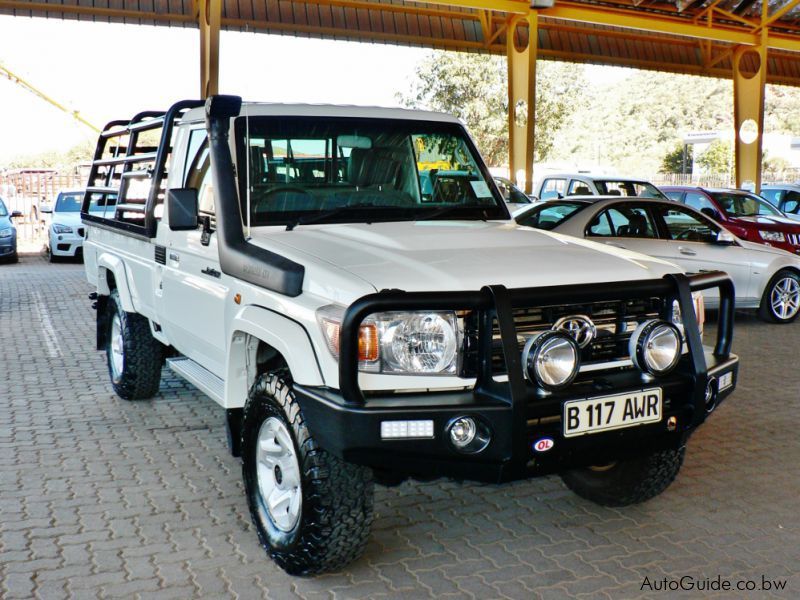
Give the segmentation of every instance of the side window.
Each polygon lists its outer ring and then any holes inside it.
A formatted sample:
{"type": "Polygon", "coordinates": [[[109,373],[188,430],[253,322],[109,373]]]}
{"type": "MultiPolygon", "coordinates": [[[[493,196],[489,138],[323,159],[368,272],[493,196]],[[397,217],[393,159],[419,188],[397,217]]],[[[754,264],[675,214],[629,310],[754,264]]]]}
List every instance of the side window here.
{"type": "Polygon", "coordinates": [[[198,208],[201,215],[204,214],[213,216],[215,213],[214,192],[211,174],[209,152],[207,140],[205,137],[205,131],[197,130],[202,132],[203,136],[200,144],[196,146],[196,154],[189,164],[186,174],[185,187],[198,190],[198,208]]]}
{"type": "Polygon", "coordinates": [[[791,190],[786,192],[780,207],[784,212],[795,214],[800,214],[800,193],[791,190]]]}
{"type": "Polygon", "coordinates": [[[705,195],[695,192],[687,192],[684,202],[687,205],[699,211],[706,209],[710,209],[715,212],[717,212],[713,204],[705,195]]]}
{"type": "Polygon", "coordinates": [[[566,179],[551,178],[545,180],[542,186],[540,198],[541,200],[556,199],[565,196],[566,184],[566,179]]]}
{"type": "Polygon", "coordinates": [[[668,232],[672,240],[709,243],[715,241],[720,229],[711,222],[700,216],[681,207],[672,207],[660,206],[659,210],[668,232]]]}
{"type": "Polygon", "coordinates": [[[771,203],[776,206],[780,206],[784,190],[776,189],[761,189],[761,196],[763,197],[771,203]]]}
{"type": "Polygon", "coordinates": [[[665,193],[667,197],[671,200],[677,201],[681,201],[683,193],[684,192],[678,191],[666,191],[665,193]]]}
{"type": "Polygon", "coordinates": [[[611,237],[656,238],[655,229],[651,217],[644,208],[622,206],[608,209],[596,217],[589,225],[587,229],[587,235],[594,236],[611,237]]]}
{"type": "Polygon", "coordinates": [[[593,193],[589,187],[587,183],[582,181],[572,179],[570,183],[567,195],[569,196],[576,195],[593,195],[593,193]]]}

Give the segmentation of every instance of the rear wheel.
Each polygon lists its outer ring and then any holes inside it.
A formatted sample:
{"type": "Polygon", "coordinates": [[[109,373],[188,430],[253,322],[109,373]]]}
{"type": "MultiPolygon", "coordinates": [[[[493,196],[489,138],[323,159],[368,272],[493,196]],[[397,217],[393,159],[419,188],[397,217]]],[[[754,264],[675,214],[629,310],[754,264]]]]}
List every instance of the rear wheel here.
{"type": "Polygon", "coordinates": [[[107,318],[106,354],[110,377],[115,391],[122,399],[130,400],[149,399],[158,392],[160,384],[163,353],[163,346],[151,335],[149,322],[141,315],[124,311],[117,290],[113,290],[109,297],[106,314],[107,318]]]}
{"type": "Polygon", "coordinates": [[[793,322],[800,313],[800,275],[793,271],[787,270],[780,270],[769,282],[764,292],[759,310],[760,319],[770,322],[782,324],[793,322]]]}
{"type": "Polygon", "coordinates": [[[276,374],[265,374],[258,379],[251,390],[244,412],[242,434],[243,477],[249,508],[260,542],[272,559],[285,571],[294,575],[308,575],[340,569],[361,556],[369,538],[373,516],[373,483],[371,469],[344,462],[318,446],[307,428],[289,381],[276,374]]]}
{"type": "Polygon", "coordinates": [[[662,493],[675,479],[682,465],[685,453],[685,446],[681,448],[657,451],[635,458],[617,461],[609,464],[571,470],[561,474],[562,479],[568,488],[583,498],[604,506],[625,506],[646,501],[662,493]]]}

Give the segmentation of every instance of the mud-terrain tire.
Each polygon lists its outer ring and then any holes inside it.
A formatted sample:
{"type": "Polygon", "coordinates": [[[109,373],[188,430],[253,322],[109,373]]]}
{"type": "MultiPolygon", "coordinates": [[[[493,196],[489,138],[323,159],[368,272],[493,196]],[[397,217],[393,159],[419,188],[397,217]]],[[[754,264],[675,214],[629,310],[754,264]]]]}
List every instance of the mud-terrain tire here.
{"type": "Polygon", "coordinates": [[[784,269],[776,273],[771,279],[765,289],[757,315],[764,321],[773,323],[786,324],[795,321],[800,313],[800,277],[795,271],[784,269]]]}
{"type": "Polygon", "coordinates": [[[242,470],[248,505],[260,542],[270,557],[286,572],[293,575],[309,575],[338,570],[360,557],[369,539],[373,517],[373,499],[374,487],[371,469],[342,461],[318,446],[307,427],[289,379],[274,373],[260,375],[252,387],[244,410],[242,433],[242,470]]]}
{"type": "Polygon", "coordinates": [[[106,352],[109,374],[114,390],[118,396],[126,400],[140,400],[152,398],[159,390],[163,360],[163,345],[152,336],[148,320],[139,314],[124,311],[117,290],[113,290],[108,300],[106,312],[106,352]]]}
{"type": "Polygon", "coordinates": [[[619,461],[603,467],[585,467],[564,472],[560,475],[566,486],[579,496],[603,506],[620,507],[644,502],[661,494],[675,479],[682,465],[685,453],[685,447],[658,451],[638,457],[619,461]]]}

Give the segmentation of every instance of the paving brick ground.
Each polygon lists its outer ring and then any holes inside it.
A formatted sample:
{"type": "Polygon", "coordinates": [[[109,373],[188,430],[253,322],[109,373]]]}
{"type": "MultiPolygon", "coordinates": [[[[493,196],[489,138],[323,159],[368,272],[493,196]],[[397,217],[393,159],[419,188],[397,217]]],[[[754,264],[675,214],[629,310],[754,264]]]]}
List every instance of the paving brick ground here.
{"type": "MultiPolygon", "coordinates": [[[[744,314],[738,319],[735,348],[743,357],[738,391],[692,439],[684,468],[676,483],[662,496],[644,505],[620,510],[602,508],[575,497],[554,477],[498,486],[448,482],[412,483],[377,491],[375,531],[365,556],[345,572],[310,579],[290,578],[273,565],[258,546],[242,492],[239,463],[227,454],[222,412],[197,390],[165,372],[160,394],[151,401],[132,403],[118,399],[110,389],[103,355],[94,351],[94,315],[85,296],[89,290],[80,264],[48,265],[41,257],[27,257],[0,270],[0,598],[380,598],[622,598],[667,596],[641,588],[644,582],[685,576],[736,580],[789,579],[782,597],[800,597],[800,381],[796,352],[800,344],[800,326],[768,326],[744,314]]],[[[712,593],[695,591],[685,597],[711,597],[712,593]]]]}

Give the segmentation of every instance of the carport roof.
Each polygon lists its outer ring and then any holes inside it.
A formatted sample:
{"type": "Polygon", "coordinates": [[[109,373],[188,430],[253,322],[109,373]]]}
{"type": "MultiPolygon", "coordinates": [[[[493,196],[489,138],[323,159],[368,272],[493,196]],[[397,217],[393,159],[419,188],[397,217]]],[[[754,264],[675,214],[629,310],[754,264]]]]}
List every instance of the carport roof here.
{"type": "MultiPolygon", "coordinates": [[[[755,45],[764,41],[768,47],[767,82],[800,85],[800,0],[771,0],[766,7],[758,0],[677,0],[673,3],[645,0],[556,0],[555,6],[539,10],[538,44],[542,58],[616,65],[675,72],[730,77],[732,70],[732,49],[739,45],[755,45]]],[[[438,3],[392,0],[222,0],[222,29],[409,45],[505,54],[511,16],[529,13],[530,3],[522,0],[444,0],[438,3]]],[[[197,0],[0,0],[0,14],[140,24],[197,27],[197,0]]],[[[527,27],[512,28],[518,42],[527,43],[527,27]]]]}

